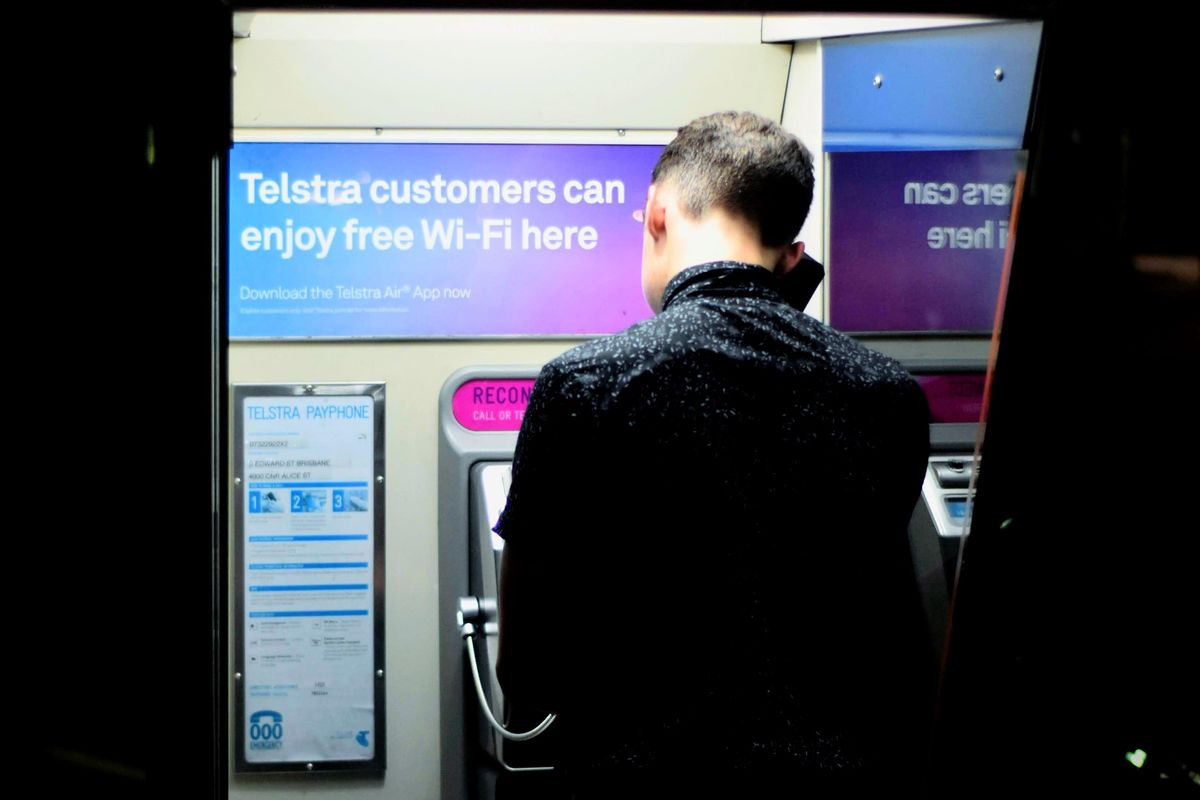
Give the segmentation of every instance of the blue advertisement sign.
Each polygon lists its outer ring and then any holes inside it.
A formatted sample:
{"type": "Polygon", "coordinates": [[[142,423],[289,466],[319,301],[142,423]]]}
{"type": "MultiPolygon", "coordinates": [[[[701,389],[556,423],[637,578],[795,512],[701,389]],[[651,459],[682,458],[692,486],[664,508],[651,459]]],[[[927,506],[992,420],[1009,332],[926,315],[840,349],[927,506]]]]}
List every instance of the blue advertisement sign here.
{"type": "Polygon", "coordinates": [[[586,335],[615,332],[651,315],[640,287],[641,215],[651,171],[663,147],[650,145],[363,143],[237,143],[230,161],[229,334],[232,339],[586,335]]]}
{"type": "Polygon", "coordinates": [[[1007,241],[1012,200],[1020,150],[989,150],[983,151],[847,152],[830,154],[829,244],[827,254],[830,325],[851,332],[953,332],[986,333],[992,330],[1007,241]]]}

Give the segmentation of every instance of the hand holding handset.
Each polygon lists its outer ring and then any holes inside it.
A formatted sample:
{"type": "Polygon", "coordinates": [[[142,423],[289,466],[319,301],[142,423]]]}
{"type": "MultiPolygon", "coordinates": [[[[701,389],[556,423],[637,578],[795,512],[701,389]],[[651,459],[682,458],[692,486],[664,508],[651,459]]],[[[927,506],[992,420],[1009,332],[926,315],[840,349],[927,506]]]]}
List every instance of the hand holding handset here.
{"type": "Polygon", "coordinates": [[[826,274],[822,265],[805,252],[794,268],[780,278],[780,283],[785,300],[791,305],[801,310],[806,307],[826,274]]]}

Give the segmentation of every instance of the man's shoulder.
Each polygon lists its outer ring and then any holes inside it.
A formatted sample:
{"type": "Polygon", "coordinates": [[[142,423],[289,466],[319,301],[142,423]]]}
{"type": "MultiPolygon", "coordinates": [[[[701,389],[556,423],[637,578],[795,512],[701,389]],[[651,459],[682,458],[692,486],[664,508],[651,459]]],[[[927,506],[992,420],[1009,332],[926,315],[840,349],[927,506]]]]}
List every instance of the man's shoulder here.
{"type": "Polygon", "coordinates": [[[661,350],[663,339],[662,331],[663,325],[659,316],[642,321],[618,333],[599,337],[571,348],[546,363],[542,371],[543,378],[559,381],[581,381],[589,385],[602,383],[607,379],[615,379],[624,372],[649,358],[653,358],[661,350]]]}
{"type": "Polygon", "coordinates": [[[848,378],[863,385],[913,388],[917,386],[916,382],[899,361],[867,346],[845,334],[818,322],[823,342],[831,363],[848,378]]]}
{"type": "MultiPolygon", "coordinates": [[[[838,370],[844,386],[849,387],[849,394],[858,399],[851,401],[854,407],[866,412],[873,422],[886,428],[889,436],[913,437],[926,444],[929,418],[928,404],[921,386],[899,361],[875,350],[841,333],[834,331],[833,346],[842,365],[838,370]]],[[[920,453],[920,461],[924,464],[924,451],[920,446],[913,445],[913,453],[920,453]]]]}
{"type": "MultiPolygon", "coordinates": [[[[576,345],[545,364],[540,379],[554,393],[582,398],[604,394],[625,386],[629,378],[654,366],[656,374],[669,375],[671,370],[661,368],[673,363],[690,369],[697,354],[715,350],[725,353],[730,340],[736,342],[740,356],[734,361],[745,362],[747,342],[741,333],[724,334],[720,314],[713,311],[713,319],[695,320],[692,315],[682,316],[672,314],[672,308],[619,332],[576,345]]],[[[832,391],[867,394],[880,399],[921,394],[917,383],[898,361],[867,346],[796,309],[784,319],[775,319],[771,344],[764,343],[749,361],[791,362],[783,371],[808,385],[816,377],[832,391]]]]}

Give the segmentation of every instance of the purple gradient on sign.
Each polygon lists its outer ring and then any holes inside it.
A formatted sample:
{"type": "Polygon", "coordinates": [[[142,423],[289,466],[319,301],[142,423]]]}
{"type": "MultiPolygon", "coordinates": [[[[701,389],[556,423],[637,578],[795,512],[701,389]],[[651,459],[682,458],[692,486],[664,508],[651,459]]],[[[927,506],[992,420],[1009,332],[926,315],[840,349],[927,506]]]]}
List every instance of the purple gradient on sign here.
{"type": "Polygon", "coordinates": [[[463,383],[455,392],[452,398],[452,412],[457,422],[465,428],[475,431],[516,431],[520,428],[534,383],[534,379],[475,379],[463,383]]]}
{"type": "Polygon", "coordinates": [[[1008,188],[1014,183],[1018,151],[848,152],[830,154],[830,235],[827,261],[831,325],[839,330],[858,332],[991,332],[999,289],[1011,203],[1008,188]],[[970,249],[963,248],[957,237],[946,237],[945,229],[969,229],[970,249]],[[953,204],[905,202],[915,194],[922,199],[955,199],[953,204]],[[909,184],[921,184],[921,192],[905,191],[909,184]]]}
{"type": "Polygon", "coordinates": [[[357,143],[239,143],[232,149],[230,171],[230,335],[232,339],[292,337],[406,337],[591,335],[615,332],[652,315],[642,295],[640,276],[642,225],[637,219],[661,146],[627,145],[357,143]],[[552,182],[555,190],[552,202],[542,202],[536,191],[512,203],[505,198],[483,202],[392,202],[374,203],[370,189],[377,182],[432,180],[437,175],[444,181],[552,182]],[[355,181],[361,186],[362,204],[266,203],[255,191],[254,173],[277,181],[285,171],[291,180],[355,181]],[[270,227],[285,229],[336,229],[334,243],[322,259],[315,250],[293,252],[291,257],[243,245],[243,231],[270,227]],[[415,238],[410,249],[376,249],[370,237],[346,247],[345,227],[354,218],[355,228],[411,228],[415,238]],[[422,221],[463,230],[463,245],[426,247],[422,221]],[[540,250],[532,228],[544,232],[549,225],[572,237],[554,250],[543,236],[540,250]],[[585,197],[582,190],[592,180],[601,182],[604,203],[585,197]],[[584,226],[595,228],[596,247],[585,250],[578,235],[584,226]],[[569,180],[581,184],[570,199],[565,192],[569,180]]]}
{"type": "Polygon", "coordinates": [[[945,373],[943,374],[922,374],[915,377],[925,394],[929,406],[931,423],[975,423],[980,421],[984,392],[985,376],[980,373],[945,373]]]}

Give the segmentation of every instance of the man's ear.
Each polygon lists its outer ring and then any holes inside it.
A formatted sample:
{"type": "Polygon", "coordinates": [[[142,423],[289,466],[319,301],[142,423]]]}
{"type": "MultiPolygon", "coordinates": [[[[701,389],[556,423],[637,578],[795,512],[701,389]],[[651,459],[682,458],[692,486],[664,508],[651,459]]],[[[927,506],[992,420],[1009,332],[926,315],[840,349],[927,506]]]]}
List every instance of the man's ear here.
{"type": "Polygon", "coordinates": [[[786,246],[781,250],[779,258],[776,263],[773,271],[777,276],[782,277],[790,272],[799,262],[803,256],[804,248],[804,242],[796,241],[786,246]]]}
{"type": "Polygon", "coordinates": [[[666,222],[667,210],[657,185],[651,184],[648,189],[645,213],[645,223],[648,234],[657,242],[666,233],[666,222]]]}

